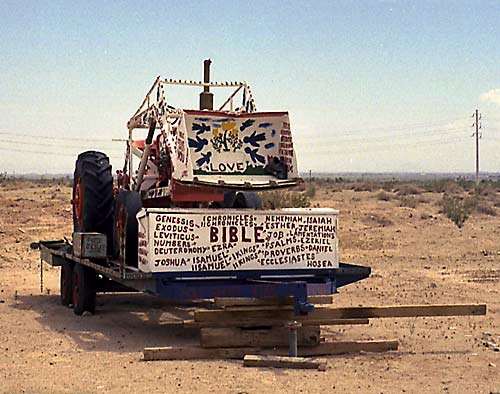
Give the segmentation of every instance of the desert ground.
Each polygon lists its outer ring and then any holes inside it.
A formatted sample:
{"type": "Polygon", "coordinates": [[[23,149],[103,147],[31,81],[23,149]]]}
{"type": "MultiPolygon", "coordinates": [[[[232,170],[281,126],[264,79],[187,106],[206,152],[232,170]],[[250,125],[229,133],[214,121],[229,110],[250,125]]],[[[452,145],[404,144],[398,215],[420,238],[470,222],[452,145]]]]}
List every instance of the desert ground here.
{"type": "MultiPolygon", "coordinates": [[[[311,205],[340,209],[340,253],[343,261],[372,266],[372,274],[369,279],[341,288],[335,298],[335,306],[452,303],[487,303],[487,316],[469,317],[387,319],[372,320],[368,326],[350,326],[324,327],[323,334],[331,339],[399,339],[399,351],[382,354],[366,354],[329,357],[327,371],[243,368],[241,361],[141,361],[142,349],[147,346],[196,344],[198,332],[193,329],[172,328],[165,323],[175,315],[188,315],[191,309],[179,309],[150,296],[139,294],[99,295],[96,315],[78,316],[59,302],[59,268],[43,267],[44,290],[40,293],[40,264],[38,252],[30,250],[30,242],[71,236],[71,188],[67,182],[42,182],[11,180],[0,183],[0,392],[10,393],[171,392],[227,392],[231,393],[308,392],[418,393],[422,392],[479,393],[500,392],[500,353],[484,346],[481,339],[486,332],[500,344],[500,190],[498,186],[487,189],[481,197],[489,206],[472,211],[462,228],[458,228],[441,210],[442,190],[412,185],[353,182],[315,182],[311,205]]],[[[443,186],[464,197],[469,193],[457,183],[451,182],[443,186]]]]}

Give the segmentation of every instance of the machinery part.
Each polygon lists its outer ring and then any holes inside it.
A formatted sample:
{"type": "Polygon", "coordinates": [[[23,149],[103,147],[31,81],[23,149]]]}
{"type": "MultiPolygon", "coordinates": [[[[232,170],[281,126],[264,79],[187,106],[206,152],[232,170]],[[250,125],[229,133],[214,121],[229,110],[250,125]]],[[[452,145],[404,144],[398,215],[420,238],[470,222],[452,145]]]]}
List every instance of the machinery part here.
{"type": "Polygon", "coordinates": [[[108,254],[110,254],[113,236],[113,216],[114,212],[113,179],[111,166],[109,162],[109,158],[103,153],[95,151],[86,151],[79,155],[76,163],[74,175],[72,204],[73,208],[73,222],[74,232],[98,232],[106,235],[108,243],[108,254]]]}
{"type": "Polygon", "coordinates": [[[314,305],[310,303],[307,301],[307,297],[302,297],[302,299],[298,298],[300,297],[295,297],[294,302],[294,311],[296,315],[306,315],[314,310],[314,305]]]}
{"type": "Polygon", "coordinates": [[[67,263],[62,264],[60,274],[60,294],[61,304],[64,306],[69,306],[72,304],[73,290],[73,263],[69,262],[65,262],[67,263]]]}
{"type": "Polygon", "coordinates": [[[238,208],[261,209],[262,207],[262,201],[260,197],[254,192],[228,192],[224,193],[224,197],[223,208],[238,208]]]}
{"type": "Polygon", "coordinates": [[[128,265],[137,266],[138,260],[138,223],[136,217],[137,214],[142,207],[142,201],[139,192],[122,190],[116,197],[116,202],[115,239],[115,252],[120,259],[128,265]]]}
{"type": "Polygon", "coordinates": [[[76,315],[81,315],[86,311],[93,313],[95,312],[96,296],[95,284],[96,278],[96,274],[94,270],[81,264],[76,263],[73,269],[72,293],[73,295],[73,310],[76,315]]]}
{"type": "Polygon", "coordinates": [[[288,175],[288,171],[286,166],[284,162],[279,158],[275,157],[266,165],[265,170],[266,172],[274,176],[278,179],[287,179],[288,175]]]}
{"type": "Polygon", "coordinates": [[[292,357],[297,357],[298,351],[298,337],[297,332],[298,328],[302,326],[303,325],[299,322],[295,321],[292,321],[286,324],[286,326],[289,331],[289,356],[292,357]]]}
{"type": "MultiPolygon", "coordinates": [[[[213,93],[210,93],[209,86],[205,85],[202,93],[200,93],[200,110],[213,110],[213,93]]],[[[210,70],[211,60],[207,58],[204,62],[204,80],[203,82],[207,84],[210,83],[210,70]]]]}
{"type": "Polygon", "coordinates": [[[254,192],[237,192],[235,200],[233,206],[235,208],[243,208],[258,209],[262,208],[262,201],[260,197],[254,192]]]}
{"type": "Polygon", "coordinates": [[[139,191],[143,180],[144,175],[146,171],[146,166],[150,156],[151,147],[153,140],[154,133],[156,128],[156,121],[154,119],[150,121],[148,134],[146,138],[143,152],[139,166],[135,190],[139,191]]]}

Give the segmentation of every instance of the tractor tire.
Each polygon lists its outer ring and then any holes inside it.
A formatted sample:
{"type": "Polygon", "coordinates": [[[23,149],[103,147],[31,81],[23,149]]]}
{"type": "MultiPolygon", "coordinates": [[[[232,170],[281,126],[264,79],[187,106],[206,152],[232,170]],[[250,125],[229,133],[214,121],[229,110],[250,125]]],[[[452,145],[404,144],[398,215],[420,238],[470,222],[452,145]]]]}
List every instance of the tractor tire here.
{"type": "Polygon", "coordinates": [[[72,288],[73,274],[73,264],[69,262],[65,262],[67,263],[62,264],[60,274],[60,298],[62,306],[70,306],[72,303],[72,294],[73,286],[72,288]]]}
{"type": "Polygon", "coordinates": [[[74,175],[72,207],[73,205],[73,223],[74,232],[98,232],[106,235],[109,255],[112,251],[114,205],[112,169],[108,158],[104,153],[93,151],[87,151],[80,154],[77,158],[74,175]]]}
{"type": "Polygon", "coordinates": [[[117,253],[117,257],[128,265],[138,267],[138,222],[136,216],[139,211],[143,206],[141,197],[139,192],[133,191],[123,190],[118,193],[116,199],[115,214],[115,226],[114,235],[115,233],[114,249],[117,253]]]}
{"type": "Polygon", "coordinates": [[[86,311],[93,313],[95,312],[96,298],[96,290],[95,286],[96,278],[96,274],[94,270],[81,264],[76,263],[73,269],[73,275],[72,288],[73,310],[76,315],[81,315],[86,311]]]}

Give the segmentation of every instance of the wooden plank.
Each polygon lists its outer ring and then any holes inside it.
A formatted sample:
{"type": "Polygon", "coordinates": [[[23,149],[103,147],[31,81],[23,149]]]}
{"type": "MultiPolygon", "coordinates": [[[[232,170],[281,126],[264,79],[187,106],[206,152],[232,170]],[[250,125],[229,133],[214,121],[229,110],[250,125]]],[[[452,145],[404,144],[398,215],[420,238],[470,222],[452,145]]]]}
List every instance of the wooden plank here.
{"type": "MultiPolygon", "coordinates": [[[[293,297],[281,298],[282,299],[274,298],[246,298],[228,297],[223,298],[215,298],[214,305],[222,308],[233,307],[255,306],[270,305],[293,305],[294,302],[293,297]]],[[[333,295],[314,295],[308,297],[308,301],[313,304],[331,304],[333,301],[333,295]]]]}
{"type": "MultiPolygon", "coordinates": [[[[224,327],[243,327],[247,328],[254,327],[283,327],[286,321],[285,320],[267,319],[263,320],[251,319],[244,319],[246,320],[222,321],[218,321],[198,322],[194,320],[183,320],[183,326],[187,328],[224,327]]],[[[302,325],[304,326],[351,325],[356,325],[369,324],[369,319],[323,319],[321,320],[316,319],[312,320],[302,320],[302,325]]]]}
{"type": "Polygon", "coordinates": [[[372,352],[374,353],[390,351],[394,351],[398,349],[399,343],[397,340],[373,340],[369,341],[342,341],[324,342],[315,347],[307,348],[299,348],[298,351],[299,356],[320,356],[344,354],[364,352],[372,352]]]}
{"type": "Polygon", "coordinates": [[[262,367],[281,368],[304,369],[315,369],[326,370],[326,362],[320,360],[301,357],[287,357],[283,356],[261,355],[244,355],[243,364],[246,367],[262,367]]]}
{"type": "MultiPolygon", "coordinates": [[[[225,328],[202,328],[200,334],[200,343],[203,348],[211,348],[265,347],[287,346],[289,342],[288,335],[288,329],[285,327],[275,327],[267,329],[245,329],[233,327],[225,328]]],[[[307,326],[301,327],[297,330],[297,340],[299,346],[317,346],[320,342],[320,326],[307,326]]]]}
{"type": "Polygon", "coordinates": [[[417,305],[395,306],[363,307],[347,307],[341,308],[321,307],[315,308],[310,314],[303,316],[295,316],[293,311],[272,309],[268,310],[236,311],[214,310],[197,310],[194,314],[194,320],[200,322],[229,321],[233,322],[253,320],[296,320],[301,321],[310,320],[343,319],[372,318],[383,318],[437,316],[451,316],[482,315],[486,314],[486,304],[460,304],[458,305],[417,305]]]}
{"type": "MultiPolygon", "coordinates": [[[[143,352],[143,361],[164,360],[182,360],[205,359],[241,359],[247,354],[261,354],[280,355],[284,356],[288,355],[288,348],[265,349],[251,348],[206,348],[190,346],[186,347],[163,347],[145,348],[143,352]]],[[[398,340],[378,340],[376,341],[347,341],[325,342],[321,343],[317,346],[308,348],[308,347],[298,349],[298,356],[321,356],[365,352],[384,352],[398,349],[398,340]]]]}

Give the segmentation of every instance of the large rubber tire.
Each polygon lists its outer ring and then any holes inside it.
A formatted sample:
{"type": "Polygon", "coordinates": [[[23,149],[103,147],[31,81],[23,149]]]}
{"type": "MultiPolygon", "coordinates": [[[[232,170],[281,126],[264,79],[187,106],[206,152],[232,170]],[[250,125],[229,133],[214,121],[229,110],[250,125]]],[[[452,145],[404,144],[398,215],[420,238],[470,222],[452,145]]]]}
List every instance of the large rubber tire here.
{"type": "Polygon", "coordinates": [[[96,290],[95,286],[96,280],[96,274],[94,270],[78,263],[76,263],[73,269],[73,288],[72,292],[73,310],[76,315],[81,315],[86,311],[93,313],[95,312],[96,296],[96,290]]]}
{"type": "Polygon", "coordinates": [[[103,153],[95,151],[87,151],[80,154],[77,159],[74,173],[73,192],[73,223],[75,232],[98,232],[107,235],[108,254],[111,254],[113,238],[113,225],[114,205],[112,169],[107,156],[103,153]]]}
{"type": "Polygon", "coordinates": [[[69,262],[65,262],[67,263],[62,264],[60,274],[60,294],[61,304],[64,306],[69,306],[72,302],[73,293],[72,295],[73,286],[72,288],[73,274],[73,264],[69,262]]]}
{"type": "Polygon", "coordinates": [[[120,232],[116,226],[115,229],[115,236],[114,247],[120,259],[124,259],[126,264],[131,266],[138,267],[138,222],[136,216],[139,211],[142,207],[142,201],[139,193],[135,191],[122,190],[116,197],[116,205],[115,209],[116,215],[116,220],[121,222],[124,232],[120,232]]]}

